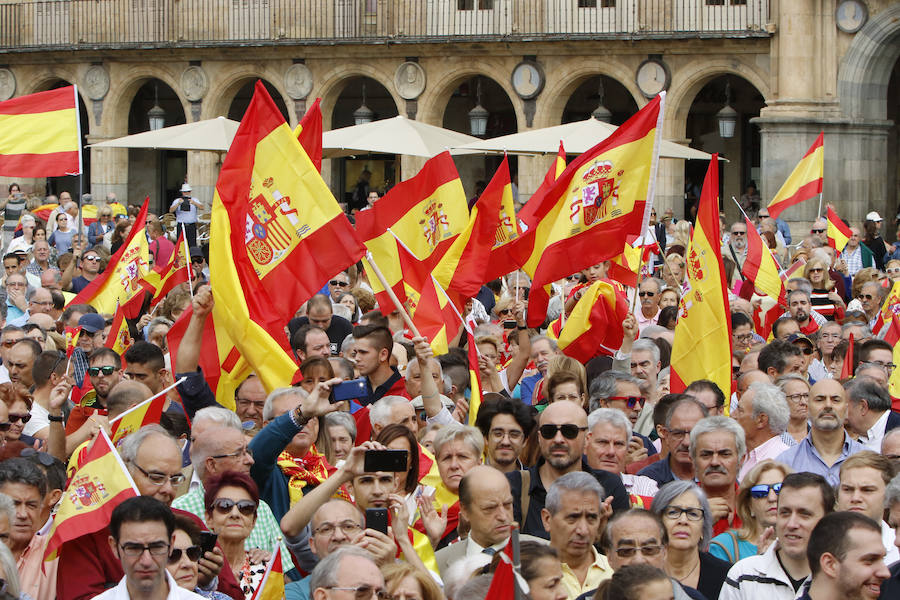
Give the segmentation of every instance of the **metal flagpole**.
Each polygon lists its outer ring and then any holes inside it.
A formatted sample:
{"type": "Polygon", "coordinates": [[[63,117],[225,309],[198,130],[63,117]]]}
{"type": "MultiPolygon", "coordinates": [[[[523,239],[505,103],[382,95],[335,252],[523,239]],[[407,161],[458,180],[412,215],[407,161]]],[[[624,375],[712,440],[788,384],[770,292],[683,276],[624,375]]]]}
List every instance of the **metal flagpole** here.
{"type": "Polygon", "coordinates": [[[185,250],[185,254],[187,262],[186,268],[188,269],[189,282],[189,288],[192,302],[194,297],[193,286],[193,281],[192,261],[186,235],[185,224],[181,222],[181,231],[183,243],[185,250]]]}

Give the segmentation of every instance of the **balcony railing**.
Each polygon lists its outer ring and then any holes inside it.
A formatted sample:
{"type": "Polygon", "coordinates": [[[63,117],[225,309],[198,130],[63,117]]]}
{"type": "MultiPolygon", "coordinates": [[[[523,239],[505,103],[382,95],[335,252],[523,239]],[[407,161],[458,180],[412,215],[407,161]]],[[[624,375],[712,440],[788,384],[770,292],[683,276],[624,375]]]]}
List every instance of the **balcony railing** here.
{"type": "Polygon", "coordinates": [[[686,37],[755,37],[768,36],[769,0],[45,0],[0,0],[0,52],[13,52],[23,50],[343,43],[378,43],[686,37]]]}

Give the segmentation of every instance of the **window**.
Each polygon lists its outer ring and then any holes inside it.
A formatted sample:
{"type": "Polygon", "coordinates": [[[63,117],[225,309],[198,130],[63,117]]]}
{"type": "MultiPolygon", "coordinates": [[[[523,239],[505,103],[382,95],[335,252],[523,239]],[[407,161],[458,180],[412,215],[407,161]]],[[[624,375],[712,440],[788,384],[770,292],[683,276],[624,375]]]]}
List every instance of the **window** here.
{"type": "Polygon", "coordinates": [[[457,0],[457,10],[463,11],[480,10],[493,10],[493,0],[457,0]]]}

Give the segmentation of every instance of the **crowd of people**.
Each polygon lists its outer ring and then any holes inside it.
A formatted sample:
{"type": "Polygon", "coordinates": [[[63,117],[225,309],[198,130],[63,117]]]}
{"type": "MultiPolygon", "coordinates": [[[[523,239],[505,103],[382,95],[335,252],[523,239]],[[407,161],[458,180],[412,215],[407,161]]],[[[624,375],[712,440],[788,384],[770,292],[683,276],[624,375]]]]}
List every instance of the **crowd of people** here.
{"type": "MultiPolygon", "coordinates": [[[[465,307],[479,358],[471,365],[463,331],[450,341],[450,352],[435,357],[428,340],[410,334],[399,311],[381,314],[366,272],[356,265],[336,275],[284,326],[298,365],[293,386],[267,391],[255,374],[242,381],[231,398],[217,397],[199,366],[205,325],[216,302],[209,280],[208,247],[190,247],[192,280],[175,288],[161,304],[130,323],[135,342],[121,355],[106,345],[113,317],[69,300],[100,274],[133,222],[133,211],[111,224],[109,207],[99,206],[102,227],[82,227],[65,207],[49,246],[39,218],[25,212],[21,232],[5,249],[0,318],[0,597],[29,599],[190,598],[249,600],[259,591],[274,555],[280,557],[289,600],[482,600],[488,596],[540,600],[720,600],[818,600],[900,598],[900,406],[891,393],[896,361],[878,317],[900,272],[900,245],[890,246],[878,234],[882,218],[872,212],[841,253],[828,246],[822,220],[802,236],[759,212],[758,228],[784,269],[789,271],[787,305],[766,340],[760,325],[760,299],[743,285],[740,267],[747,254],[747,222],[722,227],[722,256],[730,282],[733,382],[728,390],[704,378],[670,394],[670,359],[684,283],[691,222],[651,218],[661,245],[635,291],[610,281],[635,302],[623,325],[622,345],[583,364],[558,350],[559,326],[592,283],[609,277],[609,263],[597,264],[558,283],[543,327],[527,327],[529,277],[521,271],[490,282],[465,307]],[[121,439],[116,449],[139,494],[118,504],[104,526],[63,543],[54,556],[45,557],[59,503],[92,446],[117,416],[162,392],[169,400],[159,423],[145,426],[121,439]],[[176,356],[169,355],[167,333],[190,306],[176,356]],[[500,591],[497,574],[512,560],[517,575],[500,591]],[[65,329],[81,327],[76,348],[67,357],[65,329]]],[[[145,228],[154,262],[165,262],[178,234],[153,215],[145,228]]],[[[194,220],[196,209],[188,185],[172,206],[194,220]]]]}

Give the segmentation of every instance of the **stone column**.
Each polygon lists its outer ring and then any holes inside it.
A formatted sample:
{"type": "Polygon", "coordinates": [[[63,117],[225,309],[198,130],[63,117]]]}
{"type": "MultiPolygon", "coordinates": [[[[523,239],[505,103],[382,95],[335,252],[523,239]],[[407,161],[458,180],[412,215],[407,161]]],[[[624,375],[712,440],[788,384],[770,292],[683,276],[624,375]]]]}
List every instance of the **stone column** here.
{"type": "MultiPolygon", "coordinates": [[[[129,150],[125,148],[91,148],[91,179],[88,188],[94,198],[105,198],[107,194],[111,192],[115,193],[120,202],[124,204],[140,204],[144,198],[128,198],[128,184],[129,150]]],[[[92,135],[89,139],[89,143],[96,143],[102,141],[102,137],[94,140],[92,135]]]]}

